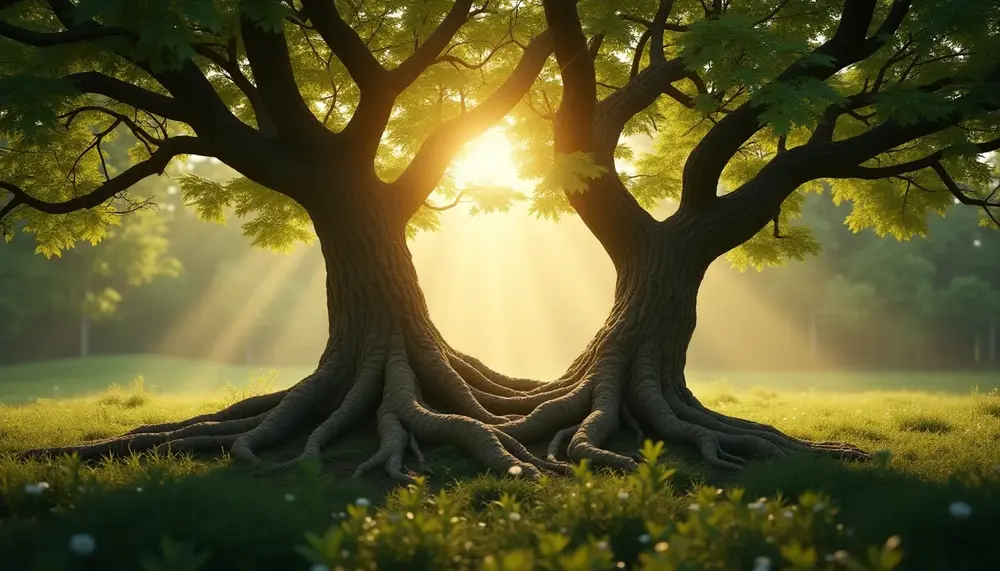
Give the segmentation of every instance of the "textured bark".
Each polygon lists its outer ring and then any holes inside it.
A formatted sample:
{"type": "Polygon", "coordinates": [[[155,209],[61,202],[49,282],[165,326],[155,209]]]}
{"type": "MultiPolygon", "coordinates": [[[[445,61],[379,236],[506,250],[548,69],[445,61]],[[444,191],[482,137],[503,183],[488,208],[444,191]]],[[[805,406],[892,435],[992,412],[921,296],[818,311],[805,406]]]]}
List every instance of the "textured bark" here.
{"type": "MultiPolygon", "coordinates": [[[[425,468],[418,441],[445,441],[457,445],[488,468],[536,476],[541,471],[567,473],[570,467],[560,457],[628,470],[635,467],[634,455],[623,455],[603,448],[623,422],[641,440],[645,434],[672,444],[693,445],[712,466],[738,470],[748,459],[808,451],[863,458],[864,452],[844,444],[802,442],[770,427],[721,415],[703,407],[685,385],[685,356],[695,325],[697,291],[710,262],[721,253],[720,218],[709,216],[677,215],[661,225],[632,228],[630,237],[607,248],[618,271],[614,306],[603,327],[561,378],[549,383],[507,377],[449,346],[432,324],[404,236],[405,216],[387,206],[384,185],[363,181],[360,192],[332,194],[337,200],[309,206],[326,262],[329,341],[313,374],[286,391],[247,399],[219,412],[178,422],[138,428],[121,437],[65,448],[30,451],[29,455],[78,452],[85,460],[166,446],[179,451],[228,451],[238,460],[259,465],[261,451],[286,445],[297,433],[310,433],[300,454],[293,462],[317,457],[343,433],[375,416],[381,445],[372,457],[357,468],[357,476],[380,466],[395,480],[406,482],[412,478],[402,465],[408,451],[421,469],[425,468]],[[549,440],[547,459],[536,457],[524,445],[549,440]]],[[[614,212],[593,209],[586,218],[588,224],[614,212]]]]}
{"type": "Polygon", "coordinates": [[[374,467],[383,467],[395,480],[408,481],[411,477],[402,469],[404,453],[410,452],[422,469],[424,462],[418,441],[429,440],[454,442],[490,468],[533,475],[542,470],[566,472],[569,466],[536,457],[500,429],[536,409],[541,403],[571,393],[574,384],[567,382],[555,385],[503,376],[480,362],[451,348],[432,324],[405,239],[405,218],[385,200],[386,187],[370,178],[358,184],[358,192],[330,193],[325,202],[308,205],[325,259],[327,275],[327,307],[330,319],[329,340],[314,373],[286,391],[247,399],[221,411],[182,421],[138,428],[120,437],[68,447],[28,451],[27,456],[79,453],[86,460],[167,446],[174,451],[207,452],[229,451],[236,459],[252,464],[262,463],[259,452],[285,446],[297,434],[310,433],[300,454],[293,462],[315,458],[341,434],[376,416],[381,445],[373,457],[358,468],[357,476],[374,467]]]}

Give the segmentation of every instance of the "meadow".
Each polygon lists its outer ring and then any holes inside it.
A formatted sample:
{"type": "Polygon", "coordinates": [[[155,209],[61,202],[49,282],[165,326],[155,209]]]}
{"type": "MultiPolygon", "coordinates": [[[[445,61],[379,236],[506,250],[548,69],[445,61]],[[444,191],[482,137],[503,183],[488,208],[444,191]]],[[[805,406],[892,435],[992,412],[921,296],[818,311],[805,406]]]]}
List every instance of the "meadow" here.
{"type": "MultiPolygon", "coordinates": [[[[919,569],[980,570],[1000,568],[995,540],[1000,524],[1000,395],[987,375],[894,373],[798,375],[694,375],[693,388],[706,404],[728,414],[768,422],[800,438],[848,440],[876,453],[872,463],[847,464],[824,458],[796,457],[757,463],[739,474],[705,471],[688,449],[672,446],[662,454],[647,446],[647,460],[636,474],[627,475],[579,469],[575,475],[532,482],[510,474],[484,474],[458,450],[427,445],[425,452],[433,474],[407,490],[377,474],[358,482],[349,476],[377,445],[373,426],[339,440],[318,463],[278,472],[234,466],[225,458],[192,458],[163,451],[83,466],[72,459],[22,462],[8,454],[21,450],[111,436],[136,426],[208,412],[246,395],[289,385],[301,371],[264,371],[153,358],[102,358],[0,368],[0,468],[0,569],[190,571],[280,569],[572,569],[919,569]],[[47,398],[58,385],[60,398],[47,398]]],[[[639,447],[634,434],[623,433],[613,447],[622,450],[639,447]]]]}

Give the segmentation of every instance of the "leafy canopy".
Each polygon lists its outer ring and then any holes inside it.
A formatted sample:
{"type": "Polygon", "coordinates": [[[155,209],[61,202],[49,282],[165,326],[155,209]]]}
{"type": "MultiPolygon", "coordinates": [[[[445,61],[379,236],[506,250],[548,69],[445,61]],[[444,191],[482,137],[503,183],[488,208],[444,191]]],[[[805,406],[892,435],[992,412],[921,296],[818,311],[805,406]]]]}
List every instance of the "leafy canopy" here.
{"type": "MultiPolygon", "coordinates": [[[[779,151],[804,145],[824,122],[825,111],[840,110],[830,139],[844,140],[890,122],[909,126],[961,114],[963,121],[893,147],[861,166],[897,165],[939,154],[937,161],[972,199],[987,200],[997,180],[996,163],[984,160],[983,143],[1000,139],[1000,114],[983,110],[997,107],[1000,16],[992,0],[966,0],[959,9],[949,0],[916,0],[894,34],[877,37],[886,44],[825,80],[809,75],[774,81],[795,62],[821,69],[833,65],[833,57],[811,51],[836,35],[845,0],[736,0],[729,2],[630,0],[580,0],[578,8],[594,59],[600,100],[615,96],[657,65],[654,27],[663,27],[663,59],[681,58],[688,76],[633,113],[624,126],[615,156],[618,174],[640,205],[652,211],[684,190],[683,167],[692,150],[720,120],[745,104],[759,105],[761,129],[743,143],[725,167],[717,184],[728,193],[754,179],[779,151]],[[665,20],[656,24],[662,7],[671,8],[665,20]]],[[[86,195],[122,169],[108,168],[105,148],[116,138],[130,143],[133,160],[150,160],[160,140],[193,134],[192,127],[159,108],[148,109],[86,90],[75,74],[96,71],[154,95],[167,95],[161,76],[197,66],[221,101],[243,124],[263,128],[242,25],[283,33],[295,82],[311,113],[331,131],[342,131],[358,110],[361,88],[338,53],[325,41],[299,1],[243,0],[95,0],[30,2],[0,1],[0,57],[4,70],[0,77],[0,179],[50,203],[86,195]],[[115,32],[36,48],[24,35],[79,32],[100,25],[115,32]]],[[[399,94],[381,139],[374,167],[383,181],[395,180],[435,130],[485,101],[511,75],[531,39],[546,27],[539,3],[525,0],[470,2],[470,15],[432,62],[399,94]]],[[[531,197],[501,188],[459,188],[445,175],[436,188],[445,198],[476,201],[474,212],[506,211],[516,200],[527,199],[534,215],[555,219],[572,211],[566,195],[584,190],[586,181],[604,175],[608,168],[578,156],[552,155],[552,120],[561,98],[560,72],[554,58],[549,58],[505,127],[516,146],[523,177],[537,184],[531,197]]],[[[936,169],[926,167],[885,176],[839,177],[829,181],[832,200],[853,205],[845,224],[903,240],[926,232],[928,215],[945,213],[955,194],[936,169]]],[[[208,220],[231,209],[248,218],[243,230],[257,245],[279,249],[310,237],[306,212],[292,200],[242,176],[225,182],[188,176],[181,183],[186,198],[208,220]]],[[[394,69],[427,43],[456,3],[443,0],[335,1],[340,16],[379,65],[394,69]]],[[[96,244],[139,199],[124,188],[96,207],[52,216],[22,205],[7,218],[36,236],[41,251],[54,254],[84,239],[96,244]]],[[[814,180],[786,199],[774,223],[728,256],[738,268],[758,267],[814,253],[819,247],[807,228],[795,225],[804,193],[822,189],[814,180]]],[[[439,224],[437,209],[420,208],[407,231],[432,230],[439,224]]],[[[899,3],[876,1],[871,35],[899,3]]],[[[982,224],[996,225],[984,211],[982,224]]]]}

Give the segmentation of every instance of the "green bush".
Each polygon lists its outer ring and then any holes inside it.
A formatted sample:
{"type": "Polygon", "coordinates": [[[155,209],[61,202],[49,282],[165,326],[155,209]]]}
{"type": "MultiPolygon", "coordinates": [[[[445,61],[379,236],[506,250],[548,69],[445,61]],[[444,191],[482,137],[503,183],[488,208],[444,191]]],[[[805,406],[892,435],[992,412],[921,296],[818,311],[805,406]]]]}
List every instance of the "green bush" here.
{"type": "MultiPolygon", "coordinates": [[[[537,485],[546,492],[524,496],[506,491],[480,511],[472,503],[483,496],[485,487],[480,481],[472,495],[445,491],[431,493],[422,479],[390,496],[385,506],[375,509],[363,498],[348,508],[344,518],[321,533],[309,533],[297,551],[318,569],[341,570],[366,569],[473,569],[489,571],[561,570],[574,571],[634,568],[648,571],[730,569],[841,569],[887,571],[895,568],[903,557],[896,536],[879,546],[870,546],[863,554],[846,551],[848,531],[834,521],[837,510],[826,496],[804,493],[794,505],[779,497],[744,503],[743,490],[702,487],[681,496],[670,482],[673,471],[659,460],[663,445],[646,442],[643,461],[636,473],[624,479],[594,473],[585,463],[576,467],[572,480],[543,479],[537,485]]],[[[516,490],[516,486],[500,481],[497,487],[516,490]]]]}

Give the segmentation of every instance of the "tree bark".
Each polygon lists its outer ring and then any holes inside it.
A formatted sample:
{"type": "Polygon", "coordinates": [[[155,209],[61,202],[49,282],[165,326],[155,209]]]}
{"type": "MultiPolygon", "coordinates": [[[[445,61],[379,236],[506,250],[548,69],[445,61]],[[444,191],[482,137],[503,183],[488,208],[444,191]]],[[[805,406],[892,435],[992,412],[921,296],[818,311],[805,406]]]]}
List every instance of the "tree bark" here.
{"type": "Polygon", "coordinates": [[[324,256],[327,278],[328,341],[314,372],[288,390],[244,400],[222,411],[177,422],[141,427],[120,437],[75,446],[28,451],[27,455],[77,453],[87,460],[163,446],[176,450],[198,452],[228,450],[237,459],[257,465],[260,451],[284,446],[295,434],[310,433],[298,461],[314,458],[339,435],[375,416],[382,443],[376,455],[359,467],[358,474],[379,465],[400,482],[412,479],[402,468],[404,454],[410,451],[422,466],[419,440],[450,441],[490,468],[507,471],[515,467],[527,475],[537,475],[540,470],[567,472],[570,466],[536,457],[505,432],[543,403],[572,391],[572,386],[506,377],[447,345],[431,320],[405,238],[406,217],[384,200],[385,186],[371,181],[353,192],[328,193],[328,201],[307,206],[324,256]]]}

